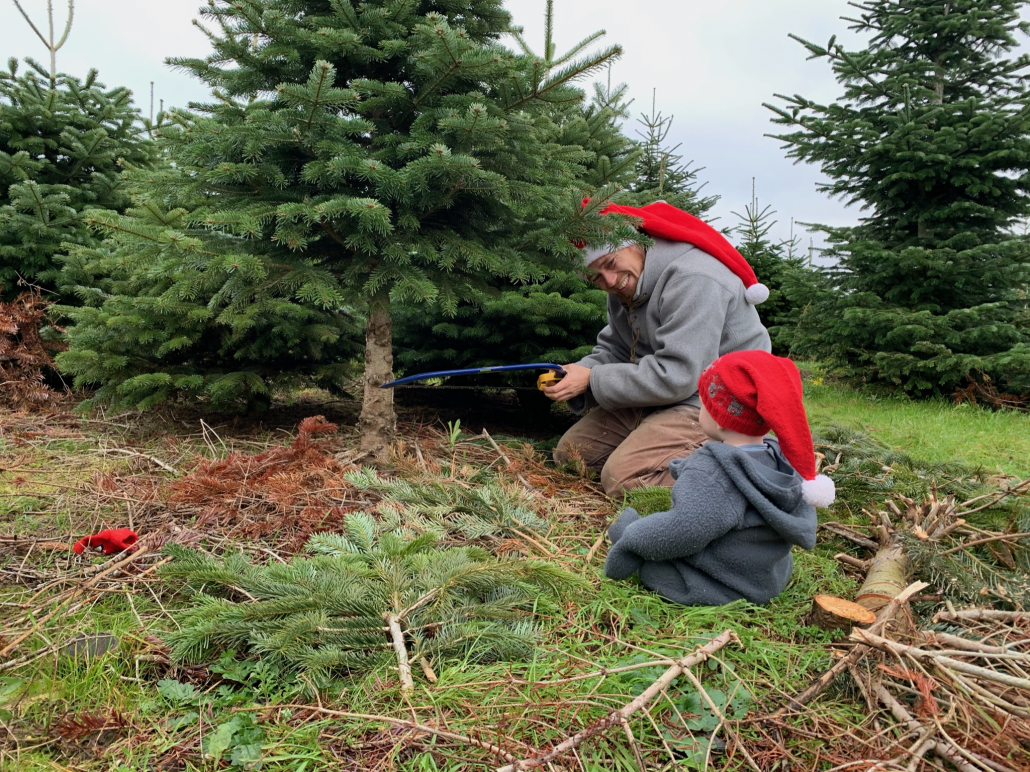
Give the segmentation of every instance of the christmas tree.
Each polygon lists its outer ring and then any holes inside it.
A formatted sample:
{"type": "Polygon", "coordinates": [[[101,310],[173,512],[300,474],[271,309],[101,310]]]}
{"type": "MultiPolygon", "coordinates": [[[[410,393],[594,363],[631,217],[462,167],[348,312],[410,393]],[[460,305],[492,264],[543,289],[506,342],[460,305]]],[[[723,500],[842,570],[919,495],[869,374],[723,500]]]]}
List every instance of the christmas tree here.
{"type": "MultiPolygon", "coordinates": [[[[56,284],[55,256],[63,243],[84,245],[96,242],[82,216],[88,206],[120,211],[129,204],[120,180],[120,162],[147,166],[153,159],[153,150],[127,88],[108,89],[97,80],[98,72],[92,69],[83,80],[56,71],[56,53],[70,32],[72,4],[61,41],[39,34],[50,51],[50,69],[28,58],[26,71],[19,74],[19,61],[10,58],[7,72],[0,72],[0,285],[9,296],[20,279],[52,290],[56,284]]],[[[49,28],[53,30],[52,7],[49,28]]]]}
{"type": "MultiPolygon", "coordinates": [[[[553,232],[582,222],[572,187],[593,155],[564,141],[550,116],[554,109],[582,98],[570,82],[602,66],[619,52],[613,47],[549,70],[538,61],[504,48],[498,41],[511,27],[500,0],[415,4],[405,0],[380,0],[358,4],[343,0],[240,0],[213,3],[202,10],[213,52],[208,58],[172,60],[212,87],[212,101],[172,113],[161,136],[179,175],[158,177],[159,193],[171,207],[189,209],[189,226],[208,229],[246,247],[259,244],[264,260],[275,264],[280,286],[292,288],[292,300],[335,314],[360,314],[365,320],[364,402],[360,424],[363,449],[377,454],[392,440],[395,422],[391,391],[377,388],[392,377],[392,310],[395,304],[433,303],[451,310],[495,276],[521,280],[539,275],[552,250],[571,252],[553,232]]],[[[268,368],[280,368],[269,352],[268,368]]]]}
{"type": "Polygon", "coordinates": [[[773,341],[774,354],[787,355],[789,351],[789,339],[791,328],[782,328],[778,326],[789,320],[795,310],[794,295],[786,288],[789,281],[804,282],[808,272],[804,266],[804,260],[798,255],[799,241],[792,228],[790,237],[784,241],[775,241],[770,238],[770,233],[777,223],[773,218],[775,213],[769,205],[760,208],[753,180],[752,198],[742,214],[734,212],[740,222],[735,229],[738,250],[751,266],[762,283],[770,289],[769,298],[756,308],[763,323],[769,330],[773,341]]]}
{"type": "Polygon", "coordinates": [[[73,376],[76,388],[96,388],[85,404],[105,404],[119,408],[146,409],[169,400],[189,399],[229,412],[267,408],[276,389],[314,383],[334,391],[355,374],[351,363],[360,353],[361,320],[346,309],[328,309],[296,299],[295,272],[271,258],[264,242],[246,240],[191,226],[188,208],[167,209],[151,191],[169,184],[163,177],[179,178],[176,170],[128,170],[126,176],[135,205],[123,215],[106,210],[87,210],[84,217],[93,230],[108,237],[96,246],[76,245],[61,257],[63,287],[77,296],[79,304],[58,308],[67,321],[67,350],[56,356],[59,369],[73,376]]]}
{"type": "MultiPolygon", "coordinates": [[[[540,281],[518,285],[501,276],[455,310],[439,310],[429,313],[417,308],[400,309],[397,321],[397,362],[405,372],[536,362],[573,362],[587,354],[606,319],[606,296],[577,273],[574,260],[550,268],[540,281]]],[[[581,146],[593,155],[580,170],[580,183],[589,190],[632,183],[639,153],[633,142],[622,133],[619,123],[628,116],[627,85],[614,86],[596,83],[590,104],[571,103],[557,108],[550,114],[565,143],[581,146]]],[[[543,65],[547,71],[555,69],[604,33],[595,33],[564,55],[556,57],[553,39],[553,3],[547,3],[543,65]]],[[[499,385],[531,382],[525,375],[503,376],[491,375],[463,381],[468,384],[499,385]]],[[[521,394],[527,408],[548,412],[551,402],[540,393],[521,394]]],[[[520,35],[518,41],[527,55],[536,57],[520,35]]]]}
{"type": "Polygon", "coordinates": [[[832,38],[825,47],[801,40],[813,58],[828,60],[845,93],[835,104],[823,105],[801,96],[783,97],[784,106],[771,106],[777,123],[795,130],[778,135],[794,159],[819,164],[829,180],[821,189],[865,210],[858,226],[825,229],[836,266],[799,303],[794,351],[824,357],[854,375],[895,386],[914,394],[949,394],[967,382],[988,382],[991,389],[1030,394],[1030,354],[1025,289],[1030,270],[1030,243],[1009,231],[1030,209],[1030,112],[1025,74],[1030,58],[1012,55],[1017,34],[1029,30],[1019,15],[1025,0],[870,0],[854,4],[860,13],[852,28],[870,37],[865,50],[848,52],[832,38]]]}
{"type": "MultiPolygon", "coordinates": [[[[606,320],[606,294],[592,286],[571,266],[551,270],[544,281],[520,286],[496,282],[491,292],[458,307],[457,314],[405,312],[398,321],[398,362],[405,372],[532,362],[572,363],[588,354],[606,320]]],[[[626,137],[620,125],[630,116],[627,84],[612,85],[610,80],[595,84],[591,105],[566,115],[564,125],[578,134],[568,137],[595,153],[595,160],[585,168],[583,182],[592,187],[618,185],[612,196],[619,204],[640,205],[661,199],[701,217],[718,199],[701,195],[696,173],[667,142],[673,118],[659,114],[654,103],[650,114],[640,114],[640,143],[626,137]]],[[[553,40],[553,3],[547,3],[543,61],[550,67],[558,66],[577,51],[556,58],[553,40]]],[[[551,403],[542,395],[532,392],[520,395],[531,409],[548,410],[551,403]]],[[[485,376],[477,381],[482,384],[527,383],[525,376],[505,379],[498,376],[485,376]]],[[[527,43],[520,41],[525,52],[531,53],[527,43]]],[[[592,42],[600,32],[583,42],[592,42]]]]}
{"type": "Polygon", "coordinates": [[[674,116],[664,116],[657,108],[657,90],[652,93],[652,109],[650,113],[641,113],[638,119],[641,152],[637,162],[636,175],[628,193],[620,196],[617,202],[623,205],[644,206],[658,200],[663,200],[700,218],[717,203],[719,196],[703,196],[701,191],[706,185],[698,183],[698,173],[702,170],[691,167],[692,162],[684,162],[682,155],[678,153],[680,143],[670,147],[668,137],[673,125],[674,116]]]}

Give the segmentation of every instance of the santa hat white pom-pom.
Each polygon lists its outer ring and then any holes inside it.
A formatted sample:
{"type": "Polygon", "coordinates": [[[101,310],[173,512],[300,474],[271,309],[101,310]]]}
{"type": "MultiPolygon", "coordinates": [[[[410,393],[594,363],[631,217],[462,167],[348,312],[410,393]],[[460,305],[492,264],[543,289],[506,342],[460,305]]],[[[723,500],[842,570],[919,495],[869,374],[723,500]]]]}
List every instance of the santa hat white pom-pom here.
{"type": "Polygon", "coordinates": [[[769,298],[770,292],[768,287],[761,283],[757,283],[745,289],[745,299],[752,305],[757,305],[763,303],[769,298]]]}
{"type": "Polygon", "coordinates": [[[804,501],[809,504],[815,507],[827,507],[835,501],[835,486],[833,480],[825,475],[818,475],[812,480],[806,480],[802,485],[802,492],[804,501]]]}

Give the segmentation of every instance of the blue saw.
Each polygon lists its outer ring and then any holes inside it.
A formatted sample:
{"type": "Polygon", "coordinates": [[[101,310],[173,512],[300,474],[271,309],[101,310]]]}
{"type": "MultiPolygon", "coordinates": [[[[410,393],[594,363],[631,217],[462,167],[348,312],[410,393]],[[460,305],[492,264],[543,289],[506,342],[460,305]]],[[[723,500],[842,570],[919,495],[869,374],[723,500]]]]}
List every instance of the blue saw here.
{"type": "Polygon", "coordinates": [[[382,384],[380,388],[390,388],[429,379],[456,376],[462,376],[528,370],[545,370],[537,379],[537,388],[542,391],[549,385],[561,379],[565,374],[563,367],[559,365],[550,363],[534,363],[530,364],[508,365],[488,367],[448,370],[420,373],[382,384]]]}

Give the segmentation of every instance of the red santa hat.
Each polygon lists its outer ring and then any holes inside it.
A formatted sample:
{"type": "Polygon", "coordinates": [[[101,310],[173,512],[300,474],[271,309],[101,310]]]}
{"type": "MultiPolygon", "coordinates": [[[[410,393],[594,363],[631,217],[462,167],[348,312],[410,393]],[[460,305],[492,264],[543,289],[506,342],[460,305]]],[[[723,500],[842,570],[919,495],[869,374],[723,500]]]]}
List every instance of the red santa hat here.
{"type": "Polygon", "coordinates": [[[699,393],[704,406],[720,427],[747,435],[756,436],[774,432],[786,459],[803,478],[803,497],[806,502],[817,507],[827,507],[835,500],[835,485],[826,475],[817,475],[813,442],[802,400],[802,385],[798,369],[790,359],[775,356],[764,351],[753,350],[729,353],[716,360],[702,374],[699,380],[699,393]]]}
{"type": "MultiPolygon", "coordinates": [[[[742,255],[715,229],[698,218],[663,201],[658,201],[643,207],[633,207],[610,204],[601,211],[600,215],[615,214],[626,215],[640,220],[639,229],[651,237],[692,244],[720,261],[742,281],[745,287],[745,298],[752,305],[760,304],[769,298],[769,289],[759,282],[753,270],[742,255]]],[[[618,247],[584,248],[583,253],[584,264],[588,265],[603,256],[628,246],[631,242],[625,242],[618,247]]],[[[588,203],[590,199],[584,199],[583,206],[588,203]]]]}

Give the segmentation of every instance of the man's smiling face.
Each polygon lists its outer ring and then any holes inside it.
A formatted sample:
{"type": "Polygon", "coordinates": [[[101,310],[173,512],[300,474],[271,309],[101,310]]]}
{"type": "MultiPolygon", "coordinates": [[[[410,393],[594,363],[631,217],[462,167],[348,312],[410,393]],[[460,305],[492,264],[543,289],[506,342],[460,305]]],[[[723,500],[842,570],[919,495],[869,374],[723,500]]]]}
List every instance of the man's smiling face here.
{"type": "Polygon", "coordinates": [[[635,297],[638,282],[644,268],[645,256],[645,249],[640,244],[633,244],[619,250],[606,254],[589,265],[588,270],[588,278],[595,286],[617,296],[624,302],[630,302],[635,297]]]}

